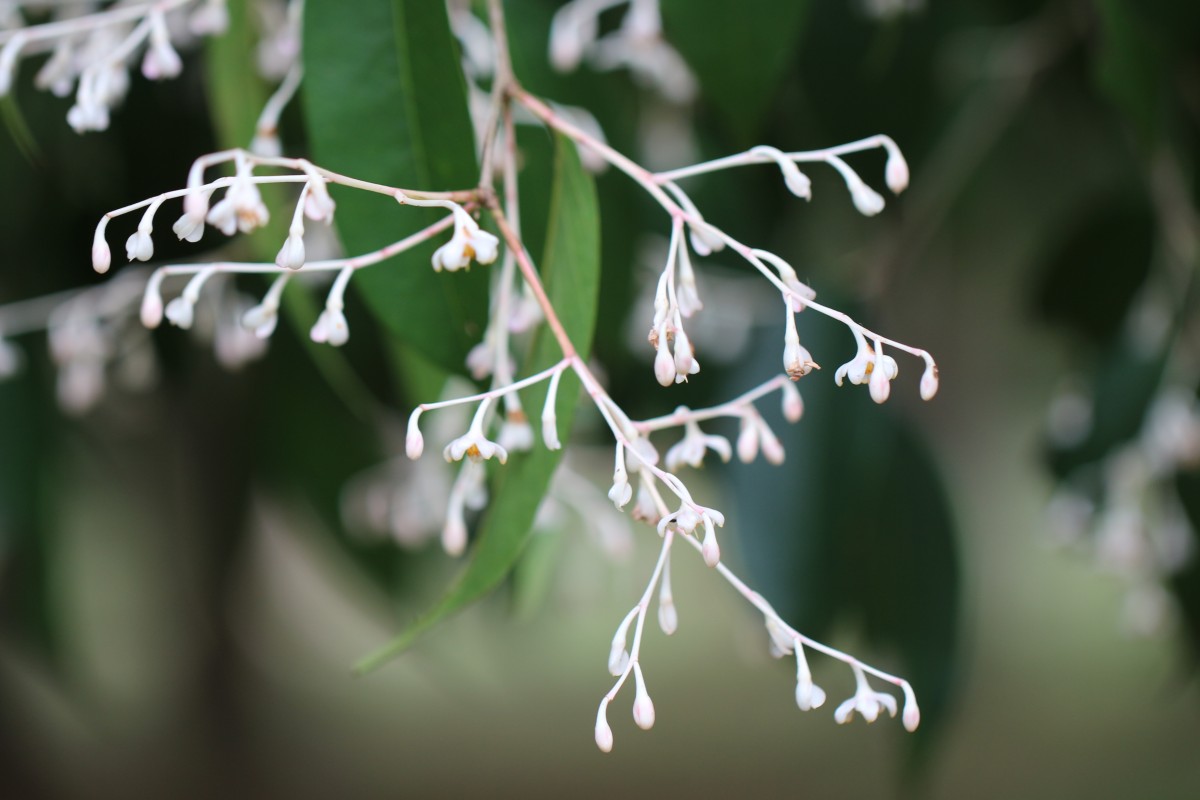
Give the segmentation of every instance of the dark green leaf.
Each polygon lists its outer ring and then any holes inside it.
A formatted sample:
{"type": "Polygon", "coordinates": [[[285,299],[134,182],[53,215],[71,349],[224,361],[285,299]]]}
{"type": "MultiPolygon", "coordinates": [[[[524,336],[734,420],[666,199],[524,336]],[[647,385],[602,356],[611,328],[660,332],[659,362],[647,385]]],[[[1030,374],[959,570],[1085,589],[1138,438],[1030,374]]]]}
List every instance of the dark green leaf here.
{"type": "MultiPolygon", "coordinates": [[[[538,445],[528,454],[513,454],[508,465],[498,470],[491,492],[492,501],[471,551],[467,565],[440,600],[393,641],[361,661],[355,669],[362,674],[401,654],[415,639],[445,617],[465,607],[497,586],[512,568],[528,542],[535,516],[561,458],[561,451],[550,451],[538,445]]],[[[580,355],[586,358],[591,346],[599,284],[599,219],[593,181],[580,165],[574,144],[560,136],[557,140],[555,181],[551,197],[551,215],[542,263],[542,277],[551,302],[580,355]]],[[[559,346],[544,326],[537,333],[521,374],[531,374],[552,365],[562,358],[559,346]]],[[[563,375],[557,397],[558,427],[564,437],[571,425],[581,388],[577,377],[570,370],[563,375]]],[[[548,390],[544,382],[527,390],[522,400],[531,413],[539,413],[548,390]]]]}
{"type": "Polygon", "coordinates": [[[1037,300],[1038,313],[1049,321],[1063,325],[1082,336],[1086,342],[1104,343],[1112,340],[1122,327],[1130,307],[1149,270],[1153,253],[1155,222],[1146,204],[1121,200],[1091,212],[1066,233],[1045,259],[1037,300]]]}
{"type": "Polygon", "coordinates": [[[1126,0],[1097,0],[1102,36],[1095,67],[1097,85],[1118,108],[1132,125],[1144,146],[1150,146],[1161,130],[1168,86],[1163,50],[1155,42],[1150,30],[1137,11],[1137,3],[1126,0]]]}
{"type": "Polygon", "coordinates": [[[662,4],[667,40],[677,47],[699,79],[704,98],[714,106],[730,130],[745,141],[754,139],[778,87],[782,73],[795,56],[797,43],[808,6],[806,0],[668,0],[662,4]]]}
{"type": "Polygon", "coordinates": [[[55,413],[47,406],[35,374],[28,372],[0,383],[0,414],[8,423],[0,427],[0,567],[0,600],[5,625],[15,628],[20,638],[35,648],[41,655],[53,659],[59,656],[60,636],[55,612],[52,581],[57,541],[47,506],[47,462],[52,451],[49,415],[55,413]]]}
{"type": "MultiPolygon", "coordinates": [[[[425,0],[359,0],[351,12],[340,0],[311,0],[305,7],[305,107],[314,161],[327,168],[363,179],[403,188],[430,190],[468,189],[477,183],[472,130],[456,45],[450,33],[444,4],[425,0]]],[[[438,243],[430,242],[386,263],[365,270],[354,279],[372,309],[398,338],[447,369],[461,373],[466,350],[481,336],[486,308],[487,270],[476,267],[469,272],[444,275],[433,272],[429,258],[438,243]]],[[[334,192],[339,205],[336,222],[343,243],[350,254],[369,252],[404,237],[438,219],[432,212],[398,207],[393,200],[356,191],[334,192]]]]}
{"type": "Polygon", "coordinates": [[[258,76],[255,60],[257,36],[254,20],[258,10],[245,0],[228,0],[229,29],[222,35],[207,40],[205,65],[208,101],[211,109],[218,140],[226,147],[248,147],[254,135],[258,116],[270,92],[258,76]]]}

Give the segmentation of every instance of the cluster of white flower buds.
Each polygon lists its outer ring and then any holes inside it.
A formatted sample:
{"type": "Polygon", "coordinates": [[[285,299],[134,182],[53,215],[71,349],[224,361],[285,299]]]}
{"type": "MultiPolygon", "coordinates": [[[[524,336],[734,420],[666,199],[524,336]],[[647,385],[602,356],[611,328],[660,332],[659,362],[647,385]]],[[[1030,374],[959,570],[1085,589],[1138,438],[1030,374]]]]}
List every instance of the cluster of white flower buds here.
{"type": "Polygon", "coordinates": [[[153,2],[107,4],[85,0],[79,2],[47,4],[48,19],[39,20],[35,10],[7,8],[6,25],[0,26],[0,97],[11,91],[20,58],[50,52],[34,80],[35,86],[63,98],[75,92],[75,101],[67,113],[67,122],[78,132],[107,129],[112,108],[123,100],[129,88],[129,71],[134,60],[141,54],[141,72],[150,81],[176,78],[184,66],[175,46],[189,44],[197,37],[222,33],[229,23],[225,0],[160,0],[153,2]]]}
{"type": "MultiPolygon", "coordinates": [[[[490,318],[482,342],[468,354],[467,367],[478,379],[492,377],[488,391],[418,405],[410,415],[405,438],[406,456],[417,461],[426,447],[419,421],[425,412],[452,407],[475,407],[467,430],[460,436],[439,435],[443,457],[459,471],[447,489],[440,544],[452,556],[465,552],[469,538],[468,514],[488,504],[486,460],[506,465],[511,455],[534,448],[536,436],[519,398],[521,390],[544,383],[547,389],[541,417],[541,440],[549,451],[562,448],[556,409],[562,375],[570,369],[580,380],[615,439],[613,481],[607,495],[618,510],[633,502],[631,516],[654,527],[662,543],[658,562],[638,604],[625,616],[613,640],[607,665],[617,681],[599,704],[595,742],[606,752],[613,744],[606,709],[632,674],[635,687],[633,717],[639,728],[650,729],[656,718],[639,659],[646,613],[657,590],[659,627],[669,635],[680,625],[669,578],[671,546],[680,539],[765,615],[775,651],[797,654],[797,701],[801,708],[818,708],[826,698],[809,673],[803,648],[816,649],[853,667],[858,691],[834,714],[840,723],[859,715],[872,722],[883,708],[896,715],[896,699],[869,688],[867,673],[900,687],[905,693],[904,725],[915,729],[919,716],[909,684],[795,632],[723,564],[716,531],[726,521],[721,511],[698,503],[675,471],[701,466],[709,450],[722,459],[784,461],[783,447],[755,406],[756,401],[779,390],[784,418],[793,423],[803,415],[803,402],[794,382],[818,367],[798,338],[794,315],[809,308],[847,324],[859,343],[859,353],[835,377],[869,385],[873,399],[885,401],[898,369],[883,345],[921,357],[927,365],[920,392],[927,400],[937,389],[937,373],[930,354],[870,332],[845,315],[821,304],[782,257],[744,245],[704,219],[677,180],[744,164],[775,164],[791,192],[807,200],[813,192],[798,163],[825,162],[842,174],[854,205],[866,216],[880,212],[884,202],[841,157],[874,147],[887,150],[886,183],[894,193],[908,185],[907,167],[894,142],[882,135],[827,150],[787,153],[767,147],[670,172],[651,173],[611,148],[583,123],[500,79],[511,71],[486,66],[503,48],[483,53],[479,20],[456,17],[455,27],[474,75],[496,75],[480,145],[504,137],[504,147],[484,154],[481,188],[452,192],[418,192],[373,184],[324,170],[303,160],[233,150],[201,158],[191,170],[187,187],[108,213],[96,228],[92,265],[102,273],[112,262],[104,230],[111,219],[144,208],[140,223],[125,245],[130,261],[153,258],[153,216],[164,202],[182,197],[184,212],[173,228],[178,238],[198,242],[209,224],[228,235],[260,229],[270,218],[258,188],[263,183],[298,183],[301,188],[287,236],[273,264],[223,263],[161,266],[147,281],[141,305],[142,322],[153,328],[164,317],[181,328],[191,327],[202,289],[214,274],[250,273],[276,276],[261,302],[232,315],[253,341],[262,340],[275,329],[282,293],[291,274],[335,275],[327,301],[310,334],[313,340],[339,346],[349,339],[343,296],[354,273],[452,229],[451,236],[431,257],[434,270],[452,272],[497,260],[501,243],[470,214],[476,205],[488,206],[505,236],[504,258],[494,277],[490,318]],[[782,373],[728,403],[696,411],[682,406],[666,417],[634,422],[610,397],[565,332],[520,241],[514,108],[574,140],[580,149],[635,179],[671,217],[672,230],[667,262],[658,280],[650,335],[656,380],[666,388],[699,373],[701,367],[683,323],[703,309],[690,253],[703,257],[729,247],[777,287],[786,307],[782,373]],[[305,220],[331,222],[335,210],[327,183],[388,195],[402,205],[441,208],[450,214],[419,232],[372,253],[349,258],[312,260],[305,242],[305,220]],[[561,361],[517,381],[510,337],[544,319],[561,348],[561,361]],[[737,446],[724,437],[705,433],[700,424],[720,417],[738,421],[737,446]],[[661,459],[650,437],[654,432],[679,428],[684,435],[661,459]],[[167,277],[190,276],[181,293],[164,305],[160,287],[167,277]],[[491,159],[503,161],[505,204],[495,197],[491,159]],[[205,182],[206,169],[230,163],[235,174],[205,182]],[[257,175],[259,167],[281,170],[286,174],[257,175]]],[[[627,66],[678,100],[694,95],[694,81],[676,52],[662,41],[658,0],[572,0],[555,16],[551,47],[557,67],[572,68],[585,58],[600,68],[627,66]],[[598,14],[625,1],[631,7],[618,31],[599,38],[598,14]]],[[[372,501],[394,519],[395,503],[372,501]]],[[[295,92],[286,79],[277,97],[295,92]]]]}
{"type": "Polygon", "coordinates": [[[551,64],[561,72],[571,72],[585,60],[595,69],[603,71],[627,68],[637,81],[659,92],[669,101],[679,104],[690,102],[697,95],[697,81],[682,57],[663,37],[659,0],[573,0],[560,7],[553,20],[550,34],[549,53],[551,64]],[[624,4],[629,6],[621,25],[609,34],[599,38],[599,17],[606,10],[624,4]]]}
{"type": "MultiPolygon", "coordinates": [[[[1176,495],[1175,473],[1200,466],[1200,405],[1191,389],[1176,385],[1161,391],[1152,403],[1139,436],[1108,454],[1100,465],[1101,486],[1097,497],[1068,486],[1060,489],[1050,503],[1049,514],[1053,528],[1064,544],[1085,547],[1100,568],[1116,576],[1126,588],[1121,625],[1133,635],[1151,635],[1163,630],[1174,615],[1175,604],[1165,583],[1193,560],[1195,535],[1176,495]]],[[[1074,433],[1082,440],[1091,425],[1086,424],[1074,433]]]]}
{"type": "MultiPolygon", "coordinates": [[[[172,227],[179,240],[200,242],[208,224],[229,236],[254,232],[268,223],[271,216],[258,187],[263,184],[298,183],[302,187],[292,213],[287,236],[273,264],[216,263],[163,266],[153,272],[145,286],[140,318],[147,328],[157,327],[164,318],[179,328],[191,329],[202,288],[217,274],[275,274],[275,280],[259,304],[248,304],[235,323],[261,340],[269,337],[276,327],[282,294],[291,273],[335,275],[323,309],[311,330],[312,341],[338,346],[348,342],[349,328],[344,313],[344,293],[355,272],[401,253],[452,226],[454,236],[434,253],[434,269],[458,270],[473,261],[489,263],[497,257],[498,239],[481,228],[459,203],[437,194],[407,192],[351,179],[322,169],[305,160],[265,157],[241,150],[230,150],[202,157],[195,162],[188,176],[188,186],[108,213],[99,221],[93,241],[92,262],[97,273],[109,270],[113,258],[105,235],[110,220],[144,208],[138,227],[125,243],[128,260],[147,261],[154,257],[153,232],[155,216],[165,201],[182,197],[184,211],[172,227]],[[330,182],[390,195],[403,205],[444,208],[452,214],[420,232],[374,252],[357,257],[310,261],[305,240],[305,220],[330,224],[337,208],[327,188],[330,182]],[[171,276],[190,276],[181,294],[164,304],[162,283],[171,276]],[[234,166],[234,175],[206,181],[205,171],[227,162],[234,166]],[[254,172],[259,166],[289,170],[291,174],[261,176],[254,172]],[[218,202],[211,202],[217,192],[224,192],[218,202]]],[[[237,332],[222,335],[222,342],[240,341],[237,332]]]]}

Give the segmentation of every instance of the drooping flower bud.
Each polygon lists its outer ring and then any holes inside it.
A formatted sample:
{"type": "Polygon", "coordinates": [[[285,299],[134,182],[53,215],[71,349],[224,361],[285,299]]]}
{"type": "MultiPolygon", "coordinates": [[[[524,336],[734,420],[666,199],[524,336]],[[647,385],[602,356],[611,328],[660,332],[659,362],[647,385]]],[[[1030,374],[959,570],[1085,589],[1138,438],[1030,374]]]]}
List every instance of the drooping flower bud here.
{"type": "Polygon", "coordinates": [[[635,699],[633,707],[633,716],[636,724],[644,730],[651,730],[655,721],[655,711],[653,703],[646,689],[641,669],[638,663],[633,665],[636,687],[635,699]]]}
{"type": "Polygon", "coordinates": [[[927,401],[932,399],[936,395],[939,385],[939,379],[938,368],[933,362],[929,362],[924,372],[920,382],[920,395],[922,399],[927,401]]]}

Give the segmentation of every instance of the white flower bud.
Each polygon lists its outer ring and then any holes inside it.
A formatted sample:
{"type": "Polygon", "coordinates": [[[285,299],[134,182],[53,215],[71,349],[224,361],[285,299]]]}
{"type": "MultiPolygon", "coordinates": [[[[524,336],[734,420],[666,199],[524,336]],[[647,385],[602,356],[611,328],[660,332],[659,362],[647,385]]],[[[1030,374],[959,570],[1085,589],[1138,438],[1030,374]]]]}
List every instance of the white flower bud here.
{"type": "Polygon", "coordinates": [[[204,5],[194,11],[188,21],[189,30],[197,36],[214,35],[222,34],[227,30],[229,22],[227,8],[224,0],[207,0],[204,5]]]}
{"type": "Polygon", "coordinates": [[[873,216],[882,211],[885,205],[884,198],[877,192],[858,178],[852,181],[849,186],[853,202],[857,210],[865,216],[873,216]]]}
{"type": "Polygon", "coordinates": [[[607,665],[609,673],[615,677],[622,675],[629,666],[629,654],[626,649],[627,634],[635,615],[631,613],[625,617],[615,634],[611,643],[610,652],[607,665]]]}
{"type": "Polygon", "coordinates": [[[139,227],[139,229],[127,239],[126,247],[128,260],[148,261],[153,255],[153,244],[149,229],[139,227]]]}
{"type": "Polygon", "coordinates": [[[460,509],[456,503],[448,515],[442,531],[441,541],[444,551],[453,558],[462,554],[466,548],[467,538],[467,528],[460,509]]]}
{"type": "Polygon", "coordinates": [[[111,265],[111,250],[105,238],[103,228],[98,227],[95,234],[92,249],[92,262],[94,271],[101,274],[106,273],[111,265]]]}
{"type": "Polygon", "coordinates": [[[764,455],[768,462],[777,466],[782,464],[785,459],[785,452],[783,446],[765,422],[760,419],[757,423],[761,447],[764,455]]]}
{"type": "Polygon", "coordinates": [[[162,38],[155,40],[152,36],[152,42],[143,59],[141,69],[143,75],[150,80],[159,80],[177,77],[182,72],[182,60],[166,38],[162,38]]]}
{"type": "Polygon", "coordinates": [[[172,324],[184,330],[190,329],[194,321],[194,303],[185,296],[181,296],[173,299],[166,305],[165,316],[172,324]]]}
{"type": "Polygon", "coordinates": [[[300,269],[304,265],[306,255],[302,229],[298,231],[293,229],[285,241],[275,260],[276,264],[282,268],[294,270],[300,269]]]}
{"type": "Polygon", "coordinates": [[[349,337],[348,324],[342,310],[327,307],[319,316],[310,333],[311,340],[318,343],[327,343],[334,346],[340,346],[346,343],[349,337]]]}
{"type": "Polygon", "coordinates": [[[717,541],[713,524],[711,519],[706,514],[704,521],[706,530],[702,546],[702,553],[705,563],[710,567],[715,567],[720,561],[720,549],[717,541]]]}
{"type": "Polygon", "coordinates": [[[907,682],[903,682],[902,687],[905,697],[902,715],[902,721],[906,730],[910,732],[915,732],[919,725],[920,721],[920,711],[913,690],[907,682]]]}
{"type": "Polygon", "coordinates": [[[283,154],[282,144],[277,132],[273,130],[261,131],[256,132],[249,147],[250,151],[256,155],[266,158],[278,158],[283,154]]]}
{"type": "Polygon", "coordinates": [[[172,228],[178,239],[194,243],[201,239],[204,231],[205,223],[203,215],[198,220],[185,212],[173,225],[172,228]]]}
{"type": "Polygon", "coordinates": [[[677,375],[685,375],[690,373],[693,363],[693,350],[690,341],[685,332],[682,328],[677,328],[675,335],[674,346],[674,356],[675,370],[677,375]]]}
{"type": "Polygon", "coordinates": [[[632,486],[629,484],[626,472],[623,467],[618,467],[614,473],[614,482],[608,493],[608,497],[614,504],[618,510],[622,509],[628,503],[632,496],[632,486]]]}
{"type": "Polygon", "coordinates": [[[252,330],[257,337],[261,339],[269,338],[274,331],[278,321],[278,309],[264,300],[264,302],[249,309],[242,315],[241,324],[246,328],[252,330]]]}
{"type": "Polygon", "coordinates": [[[938,367],[930,361],[927,365],[920,382],[920,395],[922,399],[927,401],[932,399],[937,394],[939,383],[938,367]]]}
{"type": "Polygon", "coordinates": [[[309,182],[309,188],[305,198],[305,215],[310,219],[317,221],[332,222],[336,206],[328,191],[325,180],[315,178],[309,182]]]}
{"type": "Polygon", "coordinates": [[[415,461],[420,458],[423,452],[424,444],[423,436],[419,428],[419,417],[422,409],[418,408],[414,410],[410,416],[406,436],[406,454],[408,458],[415,461]]]}
{"type": "Polygon", "coordinates": [[[759,446],[759,438],[758,427],[748,414],[742,417],[739,434],[736,445],[737,452],[739,460],[747,464],[753,462],[757,455],[759,446]]]}
{"type": "Polygon", "coordinates": [[[562,444],[558,436],[556,415],[551,406],[550,413],[543,413],[542,420],[542,435],[545,446],[549,450],[558,450],[562,449],[562,444]]]}
{"type": "Polygon", "coordinates": [[[818,708],[822,706],[826,700],[826,694],[822,688],[814,684],[810,677],[806,680],[802,680],[797,683],[796,692],[796,702],[801,711],[806,711],[818,708]]]}
{"type": "Polygon", "coordinates": [[[636,663],[633,666],[636,686],[635,700],[633,707],[633,716],[636,724],[644,730],[651,730],[655,721],[655,711],[653,703],[646,689],[640,665],[636,663]]]}
{"type": "Polygon", "coordinates": [[[783,415],[788,422],[794,423],[800,420],[803,414],[803,403],[801,395],[793,382],[786,382],[781,387],[781,405],[783,415]]]}
{"type": "Polygon", "coordinates": [[[665,330],[660,330],[658,347],[654,365],[655,376],[660,385],[667,387],[671,386],[675,381],[677,373],[674,360],[667,345],[665,330]]]}
{"type": "Polygon", "coordinates": [[[159,326],[163,318],[164,310],[163,301],[156,281],[151,281],[146,286],[140,310],[140,318],[142,323],[146,328],[153,329],[159,326]]]}
{"type": "Polygon", "coordinates": [[[613,745],[613,733],[611,728],[606,719],[606,712],[609,699],[605,698],[601,703],[597,715],[595,730],[595,740],[598,747],[602,752],[606,753],[611,752],[613,745]]]}
{"type": "Polygon", "coordinates": [[[724,249],[725,243],[723,239],[714,233],[705,225],[695,225],[689,223],[689,239],[693,249],[699,256],[707,256],[724,249]]]}
{"type": "Polygon", "coordinates": [[[878,363],[872,372],[869,381],[869,389],[871,397],[877,404],[882,404],[888,399],[890,392],[890,382],[887,374],[887,370],[881,366],[878,363]]]}
{"type": "Polygon", "coordinates": [[[890,190],[895,194],[899,194],[907,188],[909,181],[909,170],[906,161],[898,148],[889,148],[889,154],[885,169],[886,182],[890,190]]]}
{"type": "Polygon", "coordinates": [[[658,610],[658,621],[663,632],[667,635],[671,635],[678,629],[678,615],[676,607],[671,596],[664,598],[660,598],[658,610]]]}
{"type": "Polygon", "coordinates": [[[210,192],[195,191],[185,195],[183,202],[184,209],[184,213],[198,223],[202,224],[207,216],[209,209],[208,203],[210,192]]]}

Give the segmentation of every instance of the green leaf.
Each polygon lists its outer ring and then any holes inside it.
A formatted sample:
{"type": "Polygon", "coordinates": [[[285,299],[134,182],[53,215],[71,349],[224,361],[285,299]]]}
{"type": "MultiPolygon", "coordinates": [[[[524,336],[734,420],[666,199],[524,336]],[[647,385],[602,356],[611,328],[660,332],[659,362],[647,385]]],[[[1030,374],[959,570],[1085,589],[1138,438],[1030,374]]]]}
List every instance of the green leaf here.
{"type": "Polygon", "coordinates": [[[258,38],[254,22],[258,10],[245,0],[228,0],[229,26],[225,34],[207,39],[205,61],[207,94],[218,139],[225,147],[248,147],[254,135],[258,116],[269,95],[268,89],[259,77],[255,60],[256,45],[258,38]]]}
{"type": "MultiPolygon", "coordinates": [[[[921,703],[922,724],[913,742],[920,756],[944,717],[956,676],[959,575],[954,518],[942,480],[928,449],[902,419],[871,402],[865,386],[836,386],[828,369],[802,379],[798,385],[805,401],[805,418],[787,426],[774,406],[761,409],[785,446],[787,461],[778,468],[760,461],[731,471],[738,501],[737,526],[749,568],[760,591],[795,628],[820,639],[828,635],[840,619],[856,620],[865,634],[870,652],[857,654],[877,666],[880,652],[897,655],[896,673],[911,681],[921,703]]],[[[836,366],[842,353],[833,336],[844,336],[849,358],[849,336],[823,318],[800,320],[802,338],[819,360],[836,366]]],[[[771,355],[747,366],[745,384],[779,367],[771,355]]],[[[902,387],[915,391],[915,381],[902,387]]]]}
{"type": "Polygon", "coordinates": [[[808,6],[807,0],[665,0],[662,8],[667,41],[677,47],[698,78],[705,99],[712,104],[733,134],[748,142],[755,139],[788,64],[794,56],[808,6]]]}
{"type": "Polygon", "coordinates": [[[1154,143],[1162,128],[1169,84],[1164,50],[1138,12],[1137,3],[1124,0],[1097,0],[1101,32],[1101,42],[1095,65],[1095,79],[1099,88],[1118,108],[1134,128],[1143,146],[1148,147],[1154,143]]]}
{"type": "Polygon", "coordinates": [[[40,391],[38,362],[27,364],[26,373],[0,383],[0,414],[10,423],[0,427],[0,610],[0,623],[15,630],[19,639],[57,667],[62,651],[61,621],[56,614],[54,576],[57,560],[58,540],[49,514],[48,489],[53,473],[52,459],[54,438],[49,417],[53,414],[40,391]]]}
{"type": "MultiPolygon", "coordinates": [[[[351,8],[339,0],[309,0],[305,8],[304,43],[305,74],[304,99],[313,160],[322,166],[358,178],[407,189],[456,190],[472,188],[477,182],[472,127],[467,111],[465,87],[444,4],[427,0],[359,0],[351,8]]],[[[365,270],[353,280],[370,307],[396,336],[448,370],[463,372],[466,351],[482,335],[487,303],[487,270],[478,268],[455,274],[437,274],[429,262],[437,243],[429,242],[383,264],[365,270]]],[[[367,253],[409,235],[438,219],[434,212],[400,207],[390,199],[333,187],[338,206],[335,225],[349,254],[367,253]]]]}
{"type": "MultiPolygon", "coordinates": [[[[507,466],[499,469],[491,491],[492,503],[483,521],[465,567],[440,600],[386,646],[364,658],[355,668],[361,675],[400,655],[416,638],[441,620],[490,592],[510,572],[528,542],[535,516],[561,458],[561,451],[549,451],[539,444],[528,454],[513,454],[507,466]]],[[[599,218],[593,180],[581,167],[574,144],[559,135],[556,141],[556,168],[551,200],[551,214],[541,270],[548,296],[579,355],[586,358],[590,350],[596,315],[596,299],[599,289],[599,218]]],[[[531,374],[554,365],[562,356],[557,343],[544,325],[536,334],[521,374],[531,374]]],[[[561,436],[570,429],[581,388],[578,378],[569,370],[563,374],[558,393],[556,409],[561,436]]],[[[522,400],[531,415],[540,413],[548,389],[545,382],[527,390],[522,400]]]]}

